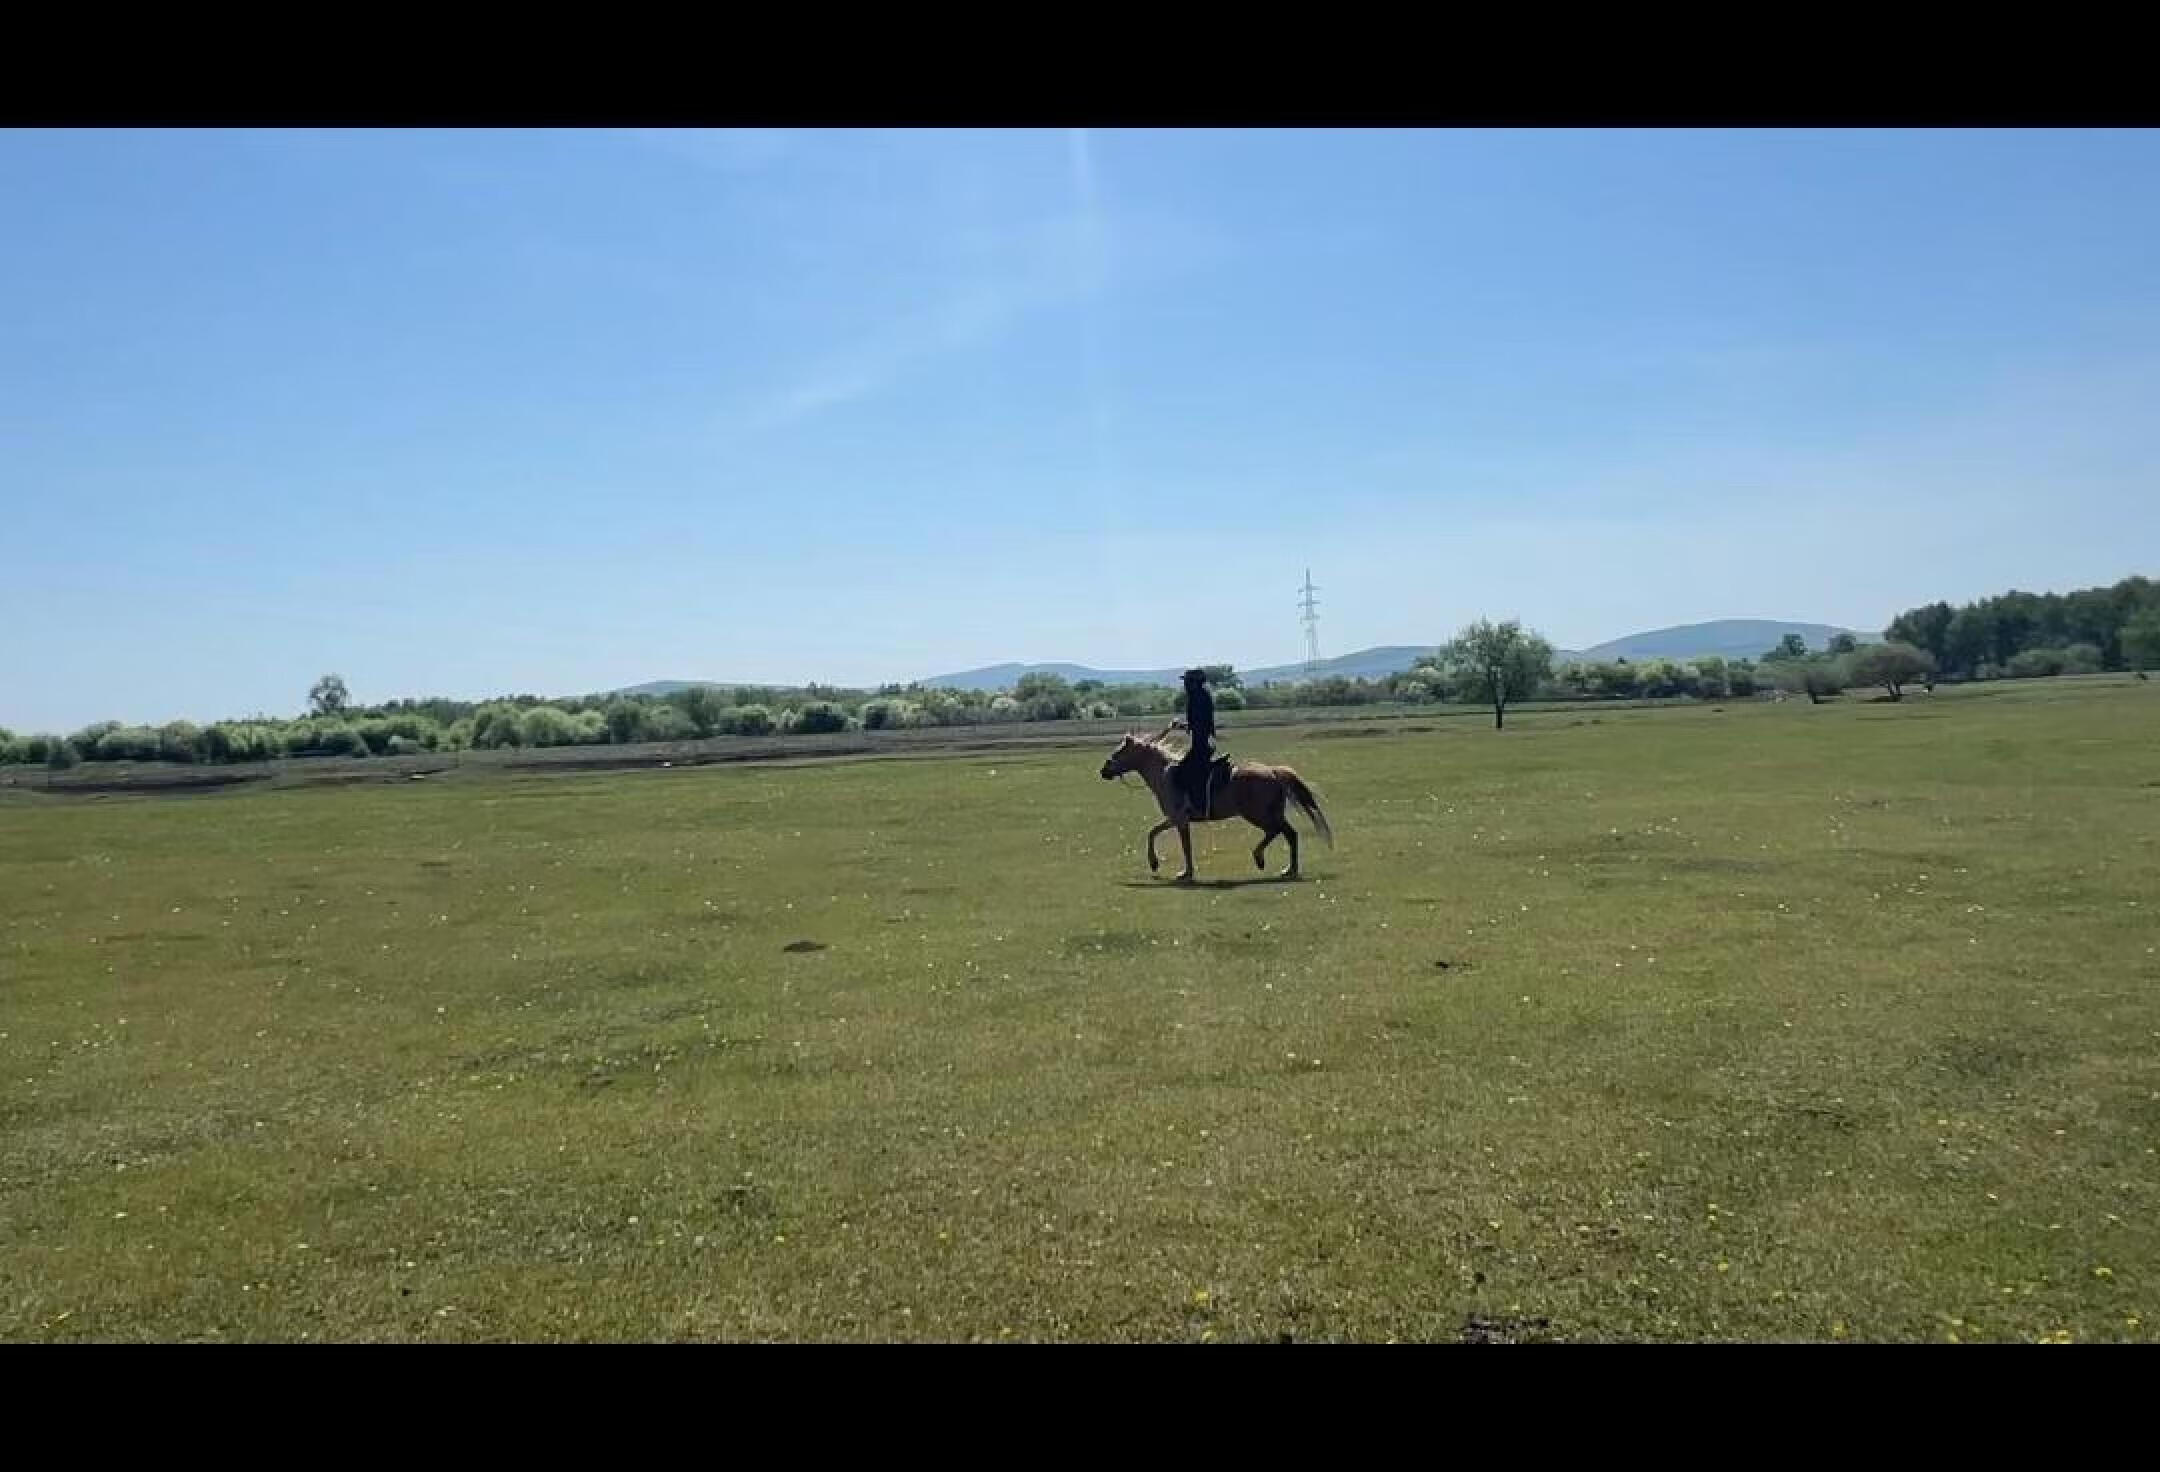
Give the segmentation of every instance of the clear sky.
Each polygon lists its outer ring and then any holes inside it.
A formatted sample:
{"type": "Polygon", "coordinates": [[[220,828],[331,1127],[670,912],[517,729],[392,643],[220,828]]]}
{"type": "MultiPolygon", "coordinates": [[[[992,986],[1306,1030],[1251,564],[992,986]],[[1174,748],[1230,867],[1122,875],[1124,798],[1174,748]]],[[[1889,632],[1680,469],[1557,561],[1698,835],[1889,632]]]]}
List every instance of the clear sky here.
{"type": "Polygon", "coordinates": [[[1797,618],[1872,629],[1914,602],[2093,584],[2160,567],[2160,133],[2055,132],[16,133],[0,133],[0,723],[21,730],[298,710],[315,675],[341,671],[357,698],[581,692],[666,677],[871,684],[1018,658],[1134,667],[1298,659],[1297,586],[1308,564],[1321,587],[1323,652],[1441,640],[1472,616],[1520,616],[1564,647],[1716,616],[1797,618]]]}

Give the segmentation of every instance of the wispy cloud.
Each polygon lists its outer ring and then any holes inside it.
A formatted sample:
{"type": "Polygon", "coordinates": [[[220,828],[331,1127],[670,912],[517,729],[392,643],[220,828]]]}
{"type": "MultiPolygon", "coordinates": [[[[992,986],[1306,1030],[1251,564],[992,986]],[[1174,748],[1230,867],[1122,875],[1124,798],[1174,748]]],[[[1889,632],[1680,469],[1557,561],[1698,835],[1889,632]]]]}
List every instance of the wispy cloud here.
{"type": "Polygon", "coordinates": [[[1071,283],[1049,270],[991,279],[903,314],[880,329],[802,369],[786,387],[728,417],[739,430],[754,431],[780,428],[879,393],[927,362],[994,339],[1025,314],[1073,294],[1071,283]]]}
{"type": "MultiPolygon", "coordinates": [[[[739,431],[763,431],[794,424],[885,391],[940,359],[995,341],[1038,313],[1095,298],[1137,281],[1190,268],[1213,254],[1218,242],[1180,221],[1154,217],[1111,216],[1090,137],[1081,129],[1066,136],[1072,208],[1045,219],[988,226],[976,223],[951,227],[930,243],[931,255],[946,260],[966,283],[908,307],[881,325],[787,374],[783,388],[724,416],[724,422],[739,431]]],[[[1111,392],[1099,321],[1090,313],[1082,322],[1088,386],[1099,439],[1108,443],[1111,392]]]]}
{"type": "Polygon", "coordinates": [[[1029,258],[1013,260],[996,273],[899,315],[888,323],[801,369],[786,387],[731,417],[742,430],[771,430],[877,394],[934,360],[995,340],[1028,315],[1102,289],[1102,281],[1086,279],[1072,267],[1069,250],[1061,241],[1047,240],[1029,258]]]}

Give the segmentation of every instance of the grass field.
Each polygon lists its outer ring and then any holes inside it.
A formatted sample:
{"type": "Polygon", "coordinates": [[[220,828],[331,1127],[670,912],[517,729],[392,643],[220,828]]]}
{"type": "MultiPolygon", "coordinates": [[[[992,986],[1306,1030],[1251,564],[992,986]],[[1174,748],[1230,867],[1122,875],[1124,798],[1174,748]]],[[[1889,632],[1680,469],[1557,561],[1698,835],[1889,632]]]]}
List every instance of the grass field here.
{"type": "Polygon", "coordinates": [[[1154,814],[1139,786],[1098,781],[1101,748],[985,750],[930,759],[567,775],[453,774],[423,782],[95,800],[16,793],[0,806],[0,1335],[10,1339],[1689,1339],[2150,1340],[2160,1306],[2160,685],[2042,680],[1905,701],[1524,713],[1502,734],[1472,718],[1227,732],[1235,754],[1294,764],[1320,791],[1340,844],[1307,843],[1305,883],[1254,882],[1243,825],[1199,830],[1200,888],[1150,880],[1138,845],[1154,814]]]}

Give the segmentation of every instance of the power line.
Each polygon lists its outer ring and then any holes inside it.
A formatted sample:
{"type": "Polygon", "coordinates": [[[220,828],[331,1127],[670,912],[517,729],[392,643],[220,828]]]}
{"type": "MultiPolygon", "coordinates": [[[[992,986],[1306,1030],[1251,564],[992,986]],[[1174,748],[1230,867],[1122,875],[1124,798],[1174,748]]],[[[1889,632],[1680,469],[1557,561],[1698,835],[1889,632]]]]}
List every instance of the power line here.
{"type": "Polygon", "coordinates": [[[1312,582],[1308,567],[1302,591],[1303,597],[1299,606],[1302,610],[1301,621],[1305,627],[1307,648],[1305,672],[1309,676],[1315,674],[1321,660],[1318,636],[1318,603],[1314,595],[1318,590],[1312,582]]]}

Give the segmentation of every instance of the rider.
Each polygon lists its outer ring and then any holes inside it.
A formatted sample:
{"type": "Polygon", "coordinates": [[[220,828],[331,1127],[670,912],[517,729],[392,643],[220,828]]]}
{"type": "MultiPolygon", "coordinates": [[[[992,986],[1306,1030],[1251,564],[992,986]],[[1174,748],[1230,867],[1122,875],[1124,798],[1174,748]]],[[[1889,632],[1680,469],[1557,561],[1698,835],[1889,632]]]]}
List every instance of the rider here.
{"type": "Polygon", "coordinates": [[[1174,769],[1177,783],[1183,790],[1191,808],[1204,814],[1208,803],[1207,776],[1213,757],[1213,739],[1216,733],[1214,701],[1207,687],[1208,674],[1204,669],[1194,668],[1184,672],[1185,714],[1180,724],[1188,731],[1190,739],[1187,752],[1174,769]]]}

